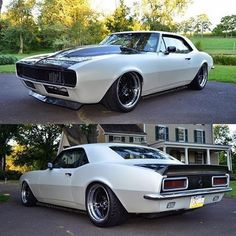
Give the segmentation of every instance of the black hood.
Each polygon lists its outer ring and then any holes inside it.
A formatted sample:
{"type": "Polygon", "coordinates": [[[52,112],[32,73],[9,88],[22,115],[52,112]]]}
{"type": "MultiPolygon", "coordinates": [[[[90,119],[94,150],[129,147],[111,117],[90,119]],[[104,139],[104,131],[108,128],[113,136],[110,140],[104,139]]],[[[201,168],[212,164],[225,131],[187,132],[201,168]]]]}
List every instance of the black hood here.
{"type": "Polygon", "coordinates": [[[117,45],[93,45],[95,46],[76,47],[78,48],[64,50],[49,56],[37,56],[28,60],[23,60],[19,63],[24,64],[41,66],[47,66],[64,68],[68,68],[73,65],[85,61],[92,59],[93,57],[100,56],[110,55],[129,54],[137,54],[142,52],[137,51],[137,50],[117,45]]]}
{"type": "Polygon", "coordinates": [[[118,45],[98,45],[94,46],[88,46],[71,49],[60,52],[52,57],[56,58],[58,57],[71,58],[90,57],[101,56],[105,55],[120,54],[135,54],[140,53],[140,52],[134,49],[125,47],[118,45]]]}

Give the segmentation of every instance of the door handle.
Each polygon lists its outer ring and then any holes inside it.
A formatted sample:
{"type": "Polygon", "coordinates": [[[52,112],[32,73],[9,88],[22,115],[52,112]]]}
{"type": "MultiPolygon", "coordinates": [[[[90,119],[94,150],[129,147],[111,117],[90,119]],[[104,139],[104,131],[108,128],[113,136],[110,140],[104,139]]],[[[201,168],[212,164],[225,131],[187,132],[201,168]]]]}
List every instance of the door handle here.
{"type": "Polygon", "coordinates": [[[72,173],[65,173],[65,175],[71,177],[72,175],[72,173]]]}
{"type": "Polygon", "coordinates": [[[190,61],[192,59],[190,58],[186,58],[184,59],[190,61]]]}

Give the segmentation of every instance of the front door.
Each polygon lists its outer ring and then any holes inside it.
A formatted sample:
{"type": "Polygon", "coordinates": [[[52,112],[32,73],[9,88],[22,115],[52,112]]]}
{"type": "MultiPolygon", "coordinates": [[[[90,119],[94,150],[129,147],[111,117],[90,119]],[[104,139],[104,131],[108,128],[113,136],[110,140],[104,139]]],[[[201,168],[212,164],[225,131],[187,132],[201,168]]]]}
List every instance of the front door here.
{"type": "Polygon", "coordinates": [[[79,167],[87,163],[85,161],[86,155],[84,149],[80,148],[74,149],[64,151],[58,156],[53,164],[53,169],[49,169],[45,170],[41,176],[39,181],[40,185],[39,187],[40,197],[45,202],[57,205],[68,206],[73,206],[74,202],[72,192],[72,188],[71,184],[75,171],[79,171],[79,167]]]}

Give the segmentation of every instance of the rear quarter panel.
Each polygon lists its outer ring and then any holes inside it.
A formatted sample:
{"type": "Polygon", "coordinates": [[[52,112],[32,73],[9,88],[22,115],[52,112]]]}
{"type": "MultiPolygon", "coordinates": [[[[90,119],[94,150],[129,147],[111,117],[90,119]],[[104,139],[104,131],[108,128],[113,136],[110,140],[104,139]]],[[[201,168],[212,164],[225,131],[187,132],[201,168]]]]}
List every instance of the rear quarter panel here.
{"type": "Polygon", "coordinates": [[[81,169],[75,172],[72,182],[72,192],[75,203],[79,205],[85,205],[85,201],[86,191],[90,184],[97,182],[99,182],[109,187],[113,191],[127,211],[131,212],[136,209],[136,205],[140,203],[143,199],[144,193],[156,193],[160,192],[162,176],[156,172],[145,168],[125,165],[120,164],[98,163],[100,164],[90,164],[81,169]]]}

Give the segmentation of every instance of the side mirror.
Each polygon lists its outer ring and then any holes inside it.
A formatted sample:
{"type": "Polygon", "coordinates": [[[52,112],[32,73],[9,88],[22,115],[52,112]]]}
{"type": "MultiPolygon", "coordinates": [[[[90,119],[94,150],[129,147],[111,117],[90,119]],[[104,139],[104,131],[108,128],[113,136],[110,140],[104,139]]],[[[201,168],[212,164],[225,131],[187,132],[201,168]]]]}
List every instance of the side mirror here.
{"type": "Polygon", "coordinates": [[[178,49],[174,46],[170,46],[168,47],[167,48],[167,49],[165,53],[165,55],[169,55],[171,53],[175,53],[177,50],[178,49]]]}
{"type": "Polygon", "coordinates": [[[53,170],[53,164],[52,163],[48,163],[48,168],[49,170],[53,170]]]}

